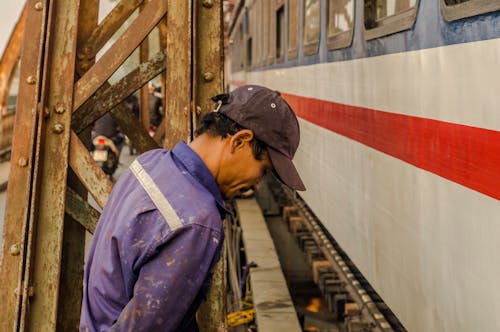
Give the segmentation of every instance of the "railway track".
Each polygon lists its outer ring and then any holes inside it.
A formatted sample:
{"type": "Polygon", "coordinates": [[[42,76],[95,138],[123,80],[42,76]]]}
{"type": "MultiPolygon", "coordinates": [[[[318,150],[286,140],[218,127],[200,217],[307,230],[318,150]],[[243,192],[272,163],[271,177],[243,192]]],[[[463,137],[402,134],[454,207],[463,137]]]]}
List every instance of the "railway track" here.
{"type": "Polygon", "coordinates": [[[406,330],[394,314],[375,291],[334,239],[325,231],[317,218],[311,211],[300,197],[275,181],[271,181],[268,188],[280,207],[283,220],[287,225],[307,259],[313,271],[314,280],[323,295],[330,311],[337,321],[341,323],[347,332],[402,332],[406,330]]]}

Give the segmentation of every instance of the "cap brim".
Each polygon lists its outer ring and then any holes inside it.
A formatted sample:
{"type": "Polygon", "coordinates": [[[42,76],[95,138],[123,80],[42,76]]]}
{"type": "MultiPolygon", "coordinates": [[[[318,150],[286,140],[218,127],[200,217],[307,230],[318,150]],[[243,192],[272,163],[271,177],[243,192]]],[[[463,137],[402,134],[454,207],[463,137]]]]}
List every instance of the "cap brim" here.
{"type": "Polygon", "coordinates": [[[281,153],[271,148],[268,148],[269,156],[271,160],[275,173],[278,177],[280,181],[291,188],[295,190],[303,191],[306,189],[295,167],[290,159],[281,153]]]}

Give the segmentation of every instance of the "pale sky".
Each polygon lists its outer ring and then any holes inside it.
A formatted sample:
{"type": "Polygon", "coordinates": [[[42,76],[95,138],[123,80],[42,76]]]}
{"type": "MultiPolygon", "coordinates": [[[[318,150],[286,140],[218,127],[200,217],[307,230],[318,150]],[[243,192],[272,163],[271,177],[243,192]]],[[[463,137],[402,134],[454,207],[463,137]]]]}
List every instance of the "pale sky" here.
{"type": "Polygon", "coordinates": [[[15,25],[19,18],[23,7],[26,0],[0,0],[0,13],[2,13],[2,18],[0,21],[0,58],[3,53],[6,45],[15,25]]]}

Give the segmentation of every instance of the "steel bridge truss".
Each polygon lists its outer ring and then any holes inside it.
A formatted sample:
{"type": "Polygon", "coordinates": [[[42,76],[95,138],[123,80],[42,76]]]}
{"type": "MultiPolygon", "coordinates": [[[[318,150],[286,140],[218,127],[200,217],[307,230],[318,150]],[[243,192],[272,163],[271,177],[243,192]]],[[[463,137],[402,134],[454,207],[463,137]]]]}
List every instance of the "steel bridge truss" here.
{"type": "MultiPolygon", "coordinates": [[[[159,147],[158,138],[165,133],[163,147],[171,147],[179,140],[190,141],[198,117],[212,108],[209,97],[221,92],[223,84],[222,57],[222,1],[121,0],[102,21],[98,22],[99,0],[28,0],[24,9],[18,40],[23,40],[21,58],[20,80],[12,147],[11,164],[0,265],[1,331],[77,331],[81,306],[85,233],[94,231],[100,213],[87,202],[89,193],[100,207],[104,206],[112,187],[110,180],[94,162],[86,146],[90,140],[90,125],[108,111],[140,152],[159,147]],[[145,127],[149,124],[147,101],[147,82],[161,74],[165,116],[156,137],[151,138],[145,127]],[[109,79],[138,47],[140,51],[140,65],[113,85],[109,79]],[[124,99],[135,91],[140,91],[141,121],[137,120],[124,103],[124,99]],[[159,53],[150,55],[147,37],[154,28],[159,28],[159,53]]],[[[211,299],[203,329],[209,331],[218,330],[225,317],[221,302],[211,299]]],[[[4,71],[11,75],[12,70],[8,68],[4,71]]],[[[10,52],[20,54],[15,48],[10,52]]]]}

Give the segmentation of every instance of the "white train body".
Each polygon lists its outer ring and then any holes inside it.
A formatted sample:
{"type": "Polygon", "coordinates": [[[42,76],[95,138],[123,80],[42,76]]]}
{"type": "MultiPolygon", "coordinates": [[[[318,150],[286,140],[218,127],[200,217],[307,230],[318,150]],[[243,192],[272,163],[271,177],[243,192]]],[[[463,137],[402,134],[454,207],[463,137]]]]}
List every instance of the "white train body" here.
{"type": "Polygon", "coordinates": [[[362,21],[370,1],[297,1],[254,1],[247,1],[239,9],[231,31],[232,45],[227,67],[230,88],[246,83],[264,85],[280,91],[295,109],[300,119],[301,142],[295,161],[307,188],[301,195],[323,224],[409,331],[430,332],[500,331],[500,222],[500,1],[473,0],[455,5],[445,0],[402,1],[406,9],[384,19],[377,18],[378,25],[369,30],[370,22],[362,21]],[[345,47],[332,47],[328,33],[331,5],[343,2],[352,21],[351,38],[345,47]],[[320,31],[315,53],[306,44],[307,24],[317,24],[320,31]],[[298,31],[298,46],[296,58],[289,46],[291,31],[298,31]],[[393,31],[387,27],[402,14],[408,25],[400,24],[393,31]],[[288,27],[295,9],[299,12],[298,28],[288,27]],[[316,7],[319,23],[310,21],[316,7]]]}

